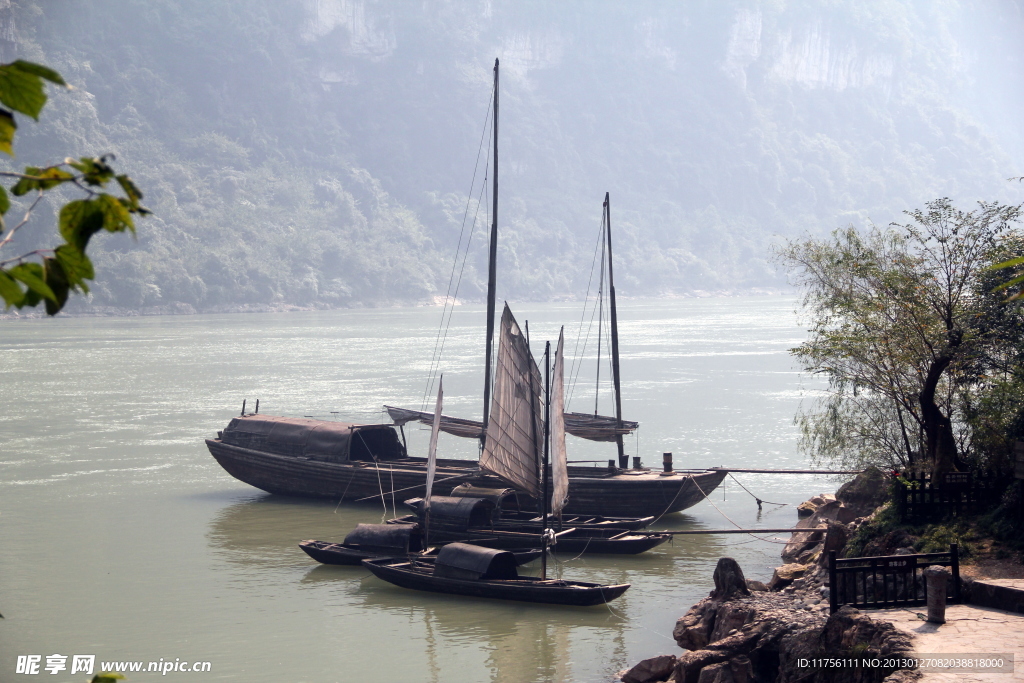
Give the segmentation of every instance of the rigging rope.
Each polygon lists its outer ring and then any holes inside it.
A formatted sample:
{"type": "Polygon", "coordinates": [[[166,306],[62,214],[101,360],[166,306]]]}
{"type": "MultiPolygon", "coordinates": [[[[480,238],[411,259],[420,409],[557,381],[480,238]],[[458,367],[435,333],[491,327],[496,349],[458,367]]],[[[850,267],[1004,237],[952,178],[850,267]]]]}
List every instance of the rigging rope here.
{"type": "MultiPolygon", "coordinates": [[[[454,298],[452,295],[452,285],[457,267],[470,206],[472,202],[480,158],[488,132],[492,129],[493,123],[491,112],[493,102],[494,86],[492,86],[485,115],[484,123],[467,200],[447,291],[430,366],[427,382],[422,401],[422,410],[426,410],[427,402],[437,372],[440,365],[441,357],[459,289],[473,236],[475,232],[480,205],[478,200],[462,266],[455,289],[454,298]],[[450,300],[452,309],[445,324],[445,315],[448,310],[450,300]],[[442,326],[445,332],[442,338],[442,326]]],[[[487,172],[489,168],[489,158],[485,165],[483,188],[486,186],[487,172]]]]}
{"type": "Polygon", "coordinates": [[[591,270],[588,282],[588,286],[584,301],[584,305],[573,353],[573,360],[571,365],[568,397],[566,401],[567,407],[571,402],[574,391],[582,365],[597,309],[596,305],[592,312],[582,350],[578,349],[582,335],[582,328],[586,315],[587,305],[589,301],[589,295],[593,282],[593,275],[596,267],[598,256],[603,239],[605,222],[604,212],[602,210],[602,218],[595,247],[591,270]]]}

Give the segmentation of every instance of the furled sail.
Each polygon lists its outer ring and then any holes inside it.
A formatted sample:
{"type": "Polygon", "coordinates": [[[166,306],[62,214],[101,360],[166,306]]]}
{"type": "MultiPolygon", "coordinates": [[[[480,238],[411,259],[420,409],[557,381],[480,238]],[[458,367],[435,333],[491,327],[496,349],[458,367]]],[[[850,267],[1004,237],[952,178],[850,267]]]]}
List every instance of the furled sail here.
{"type": "Polygon", "coordinates": [[[614,442],[618,436],[630,434],[639,427],[639,422],[622,420],[620,426],[614,417],[573,412],[564,414],[565,426],[566,433],[592,441],[614,442]]]}
{"type": "MultiPolygon", "coordinates": [[[[442,415],[440,419],[439,428],[443,432],[462,437],[480,439],[484,434],[482,422],[442,415]]],[[[434,421],[434,413],[423,412],[384,405],[396,427],[413,421],[417,421],[424,424],[432,425],[434,421]]]]}
{"type": "Polygon", "coordinates": [[[554,515],[560,514],[568,499],[569,484],[567,468],[567,458],[565,442],[564,397],[564,358],[563,354],[564,338],[564,327],[560,332],[556,350],[552,376],[551,399],[551,467],[553,487],[552,491],[551,510],[554,515]]]}
{"type": "Polygon", "coordinates": [[[535,498],[541,498],[541,454],[543,446],[544,428],[541,411],[542,382],[539,370],[531,354],[525,337],[506,303],[502,316],[495,372],[494,390],[485,444],[480,459],[480,468],[495,475],[535,498]]]}
{"type": "Polygon", "coordinates": [[[424,498],[424,509],[429,515],[429,510],[433,484],[436,470],[436,452],[443,399],[443,374],[438,383],[438,392],[436,402],[435,415],[437,416],[434,420],[428,448],[428,457],[426,487],[426,492],[424,498]]]}
{"type": "MultiPolygon", "coordinates": [[[[564,414],[565,430],[568,434],[593,441],[614,442],[618,435],[627,435],[639,427],[637,422],[623,420],[621,427],[617,426],[615,417],[572,412],[564,414]]],[[[480,439],[483,435],[483,422],[441,415],[440,430],[455,436],[480,439]]],[[[419,411],[389,406],[385,407],[395,425],[403,425],[415,421],[431,426],[435,418],[433,413],[419,411]]]]}

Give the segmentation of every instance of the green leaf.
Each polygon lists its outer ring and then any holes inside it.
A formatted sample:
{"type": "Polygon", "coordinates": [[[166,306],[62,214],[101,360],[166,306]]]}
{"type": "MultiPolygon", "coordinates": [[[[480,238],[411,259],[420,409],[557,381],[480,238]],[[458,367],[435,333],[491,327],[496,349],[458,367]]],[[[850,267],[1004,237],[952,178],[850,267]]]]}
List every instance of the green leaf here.
{"type": "Polygon", "coordinates": [[[22,60],[17,60],[11,64],[22,71],[42,78],[59,85],[66,86],[67,84],[58,72],[45,66],[35,63],[22,60]]]}
{"type": "Polygon", "coordinates": [[[0,150],[12,157],[14,156],[13,147],[13,140],[17,126],[12,113],[6,110],[0,109],[0,150]]]}
{"type": "Polygon", "coordinates": [[[23,61],[0,65],[0,102],[11,109],[27,115],[37,120],[41,111],[47,100],[42,79],[39,75],[23,68],[19,64],[28,64],[23,61]]]}
{"type": "Polygon", "coordinates": [[[1018,257],[989,266],[988,270],[994,270],[1003,269],[1019,265],[1024,264],[1024,256],[1018,257]]]}
{"type": "Polygon", "coordinates": [[[125,680],[124,676],[115,672],[101,672],[93,677],[90,683],[114,683],[118,680],[125,680]]]}
{"type": "Polygon", "coordinates": [[[23,283],[28,289],[26,296],[27,299],[29,293],[34,293],[41,297],[51,300],[56,300],[56,296],[45,280],[44,268],[39,263],[22,263],[8,270],[8,274],[13,278],[23,283]]]}
{"type": "Polygon", "coordinates": [[[43,267],[47,284],[54,294],[54,300],[46,300],[46,312],[52,316],[61,311],[67,300],[70,288],[67,276],[60,262],[54,258],[44,258],[43,267]]]}
{"type": "Polygon", "coordinates": [[[142,193],[134,183],[126,174],[116,175],[116,179],[132,205],[133,209],[139,209],[138,203],[143,197],[142,193]]]}
{"type": "Polygon", "coordinates": [[[95,200],[75,200],[67,204],[61,209],[59,217],[59,230],[65,241],[84,253],[90,238],[97,232],[104,228],[105,220],[104,211],[95,200]]]}
{"type": "Polygon", "coordinates": [[[9,210],[10,206],[10,201],[6,191],[1,185],[0,187],[0,216],[4,215],[9,210]]]}
{"type": "Polygon", "coordinates": [[[98,158],[82,157],[78,162],[68,161],[71,166],[82,173],[82,180],[92,186],[101,186],[115,177],[113,169],[106,161],[103,157],[98,158]]]}
{"type": "Polygon", "coordinates": [[[7,308],[12,306],[20,308],[23,304],[24,300],[24,293],[21,288],[13,278],[11,278],[5,270],[0,269],[0,296],[5,302],[7,308]]]}
{"type": "Polygon", "coordinates": [[[123,200],[104,193],[93,199],[102,209],[104,217],[104,229],[110,232],[121,232],[127,230],[135,232],[133,220],[129,208],[126,204],[127,200],[123,200]]]}
{"type": "Polygon", "coordinates": [[[69,286],[74,289],[80,289],[84,294],[90,290],[84,280],[94,279],[95,275],[92,264],[87,255],[68,243],[57,247],[55,251],[55,257],[64,270],[69,286]]]}
{"type": "Polygon", "coordinates": [[[49,167],[41,169],[36,167],[26,167],[24,175],[32,177],[21,178],[12,189],[12,193],[17,196],[21,196],[33,190],[46,190],[74,179],[72,174],[57,167],[49,167]]]}

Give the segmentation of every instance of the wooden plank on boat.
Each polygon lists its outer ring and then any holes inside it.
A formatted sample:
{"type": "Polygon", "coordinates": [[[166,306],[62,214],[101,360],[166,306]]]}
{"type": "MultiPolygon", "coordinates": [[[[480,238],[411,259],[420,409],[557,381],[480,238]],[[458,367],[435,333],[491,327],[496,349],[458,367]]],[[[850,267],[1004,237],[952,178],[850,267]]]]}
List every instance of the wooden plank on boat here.
{"type": "Polygon", "coordinates": [[[748,533],[808,533],[823,532],[827,530],[827,527],[815,527],[813,528],[770,528],[766,529],[762,528],[746,529],[712,529],[669,531],[633,531],[632,534],[657,534],[680,535],[715,534],[748,533]]]}
{"type": "Polygon", "coordinates": [[[707,470],[713,471],[739,473],[779,474],[859,474],[864,470],[822,470],[800,469],[743,469],[720,467],[711,467],[707,470]]]}

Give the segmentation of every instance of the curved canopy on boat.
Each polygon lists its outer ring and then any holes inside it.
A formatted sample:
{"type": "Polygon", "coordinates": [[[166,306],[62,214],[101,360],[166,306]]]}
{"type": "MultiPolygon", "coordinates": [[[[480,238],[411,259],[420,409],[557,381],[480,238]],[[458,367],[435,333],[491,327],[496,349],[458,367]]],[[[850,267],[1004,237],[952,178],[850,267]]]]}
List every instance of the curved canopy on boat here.
{"type": "Polygon", "coordinates": [[[417,526],[412,524],[369,524],[361,523],[345,537],[344,545],[353,546],[372,551],[380,550],[402,554],[410,552],[418,552],[422,550],[421,535],[417,526]]]}
{"type": "MultiPolygon", "coordinates": [[[[588,440],[606,442],[616,441],[617,436],[630,434],[638,428],[639,422],[623,420],[620,426],[614,417],[581,413],[563,413],[566,433],[588,440]]],[[[482,422],[442,415],[439,429],[456,436],[480,439],[484,434],[482,422]]],[[[401,426],[409,422],[416,421],[429,425],[433,424],[433,413],[405,409],[384,405],[395,426],[401,426]]]]}
{"type": "Polygon", "coordinates": [[[492,488],[478,487],[468,483],[464,483],[455,487],[451,492],[451,497],[472,498],[479,498],[492,501],[499,509],[504,507],[507,502],[514,501],[515,508],[519,508],[518,492],[511,488],[492,488]]]}
{"type": "MultiPolygon", "coordinates": [[[[436,527],[459,530],[463,530],[473,527],[487,527],[491,525],[496,507],[494,501],[478,498],[440,496],[432,496],[430,504],[430,516],[429,523],[432,528],[436,527]]],[[[417,516],[423,517],[423,499],[416,498],[405,501],[406,505],[416,511],[417,516]]]]}
{"type": "MultiPolygon", "coordinates": [[[[518,579],[516,558],[513,553],[461,543],[450,543],[441,549],[434,563],[434,576],[447,578],[466,579],[518,579]]],[[[431,511],[433,515],[433,498],[431,511]]]]}
{"type": "Polygon", "coordinates": [[[233,418],[221,435],[221,440],[227,444],[267,451],[278,454],[331,462],[374,460],[393,460],[405,457],[405,452],[393,425],[349,423],[254,414],[233,418]]]}

